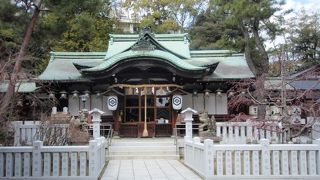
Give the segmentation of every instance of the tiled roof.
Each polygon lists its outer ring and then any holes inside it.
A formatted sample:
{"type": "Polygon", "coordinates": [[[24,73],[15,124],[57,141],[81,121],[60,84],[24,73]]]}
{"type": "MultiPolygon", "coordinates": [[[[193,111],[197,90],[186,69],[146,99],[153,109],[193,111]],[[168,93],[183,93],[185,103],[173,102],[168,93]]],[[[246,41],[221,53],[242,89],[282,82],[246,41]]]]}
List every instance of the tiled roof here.
{"type": "Polygon", "coordinates": [[[218,63],[218,65],[213,73],[204,77],[202,80],[207,81],[211,81],[229,79],[234,79],[253,78],[254,76],[250,70],[243,54],[236,53],[226,50],[204,50],[195,51],[189,50],[189,42],[186,34],[159,34],[152,35],[154,42],[151,42],[160,47],[153,50],[145,51],[136,51],[131,48],[136,44],[139,38],[139,35],[119,35],[111,34],[110,37],[108,52],[53,52],[48,65],[44,72],[38,77],[39,80],[54,81],[90,81],[78,70],[76,66],[80,66],[83,72],[97,71],[106,69],[125,59],[137,57],[153,57],[174,65],[178,68],[185,70],[202,70],[211,65],[218,63]]]}
{"type": "Polygon", "coordinates": [[[132,58],[137,58],[141,57],[141,58],[145,57],[149,57],[158,58],[171,64],[175,65],[175,66],[184,70],[201,70],[205,69],[205,67],[197,66],[191,64],[179,58],[174,55],[164,51],[159,50],[147,51],[134,51],[130,50],[119,54],[114,56],[109,59],[105,60],[104,62],[97,66],[88,69],[84,69],[83,71],[88,72],[97,71],[101,71],[109,68],[121,61],[124,60],[132,58]]]}
{"type": "MultiPolygon", "coordinates": [[[[28,93],[31,92],[35,91],[37,88],[35,82],[29,81],[31,82],[27,81],[23,81],[16,83],[15,91],[18,92],[28,93]]],[[[8,84],[10,83],[6,82],[5,82],[0,84],[0,92],[6,92],[8,88],[8,84]]]]}

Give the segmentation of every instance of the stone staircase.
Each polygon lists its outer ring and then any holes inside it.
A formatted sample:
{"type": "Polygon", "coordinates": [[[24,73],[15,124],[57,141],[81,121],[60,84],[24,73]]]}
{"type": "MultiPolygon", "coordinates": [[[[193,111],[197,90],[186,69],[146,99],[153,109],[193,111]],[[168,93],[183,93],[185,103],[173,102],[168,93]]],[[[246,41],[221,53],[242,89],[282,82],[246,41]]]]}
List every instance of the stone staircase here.
{"type": "Polygon", "coordinates": [[[109,148],[109,152],[108,159],[111,160],[137,159],[173,159],[178,160],[179,156],[176,151],[176,147],[174,143],[173,139],[169,138],[122,138],[118,139],[113,139],[110,147],[109,148]]]}

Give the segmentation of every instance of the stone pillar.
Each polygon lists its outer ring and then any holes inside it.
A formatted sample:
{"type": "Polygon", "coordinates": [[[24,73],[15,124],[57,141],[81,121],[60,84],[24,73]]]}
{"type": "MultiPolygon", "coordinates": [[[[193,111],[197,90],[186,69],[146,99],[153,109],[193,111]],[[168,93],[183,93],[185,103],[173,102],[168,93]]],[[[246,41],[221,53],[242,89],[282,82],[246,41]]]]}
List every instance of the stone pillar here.
{"type": "Polygon", "coordinates": [[[262,171],[262,174],[267,176],[270,175],[271,171],[270,154],[270,146],[269,148],[270,143],[268,139],[260,139],[260,145],[262,145],[262,164],[261,162],[262,169],[261,167],[262,171]]]}
{"type": "Polygon", "coordinates": [[[57,112],[57,107],[52,107],[52,114],[56,114],[57,112]]]}
{"type": "Polygon", "coordinates": [[[33,142],[32,159],[32,175],[35,177],[40,177],[42,174],[42,170],[41,166],[42,164],[41,153],[41,149],[43,145],[43,142],[41,141],[35,141],[33,142]]]}
{"type": "Polygon", "coordinates": [[[204,141],[204,148],[205,170],[204,168],[205,177],[208,178],[212,177],[214,174],[214,148],[213,140],[207,139],[205,140],[204,141]]]}
{"type": "Polygon", "coordinates": [[[63,107],[63,114],[68,114],[68,107],[63,107]]]}
{"type": "Polygon", "coordinates": [[[98,164],[98,153],[97,155],[98,141],[96,140],[90,140],[89,143],[89,176],[94,176],[98,175],[99,171],[98,164]]]}
{"type": "Polygon", "coordinates": [[[96,108],[95,108],[88,113],[91,114],[92,114],[93,118],[92,120],[93,124],[93,138],[95,139],[100,137],[100,128],[101,116],[104,112],[96,108]]]}
{"type": "Polygon", "coordinates": [[[185,139],[192,139],[192,123],[193,119],[192,115],[199,113],[196,110],[192,109],[190,107],[186,109],[181,112],[181,113],[185,115],[185,118],[184,118],[186,130],[185,139]]]}

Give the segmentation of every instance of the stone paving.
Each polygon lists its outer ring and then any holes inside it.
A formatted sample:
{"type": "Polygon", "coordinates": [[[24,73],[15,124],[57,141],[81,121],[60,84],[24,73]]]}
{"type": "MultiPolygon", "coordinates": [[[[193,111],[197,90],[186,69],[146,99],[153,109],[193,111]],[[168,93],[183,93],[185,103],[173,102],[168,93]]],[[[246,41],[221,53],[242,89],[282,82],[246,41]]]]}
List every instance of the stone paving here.
{"type": "Polygon", "coordinates": [[[201,180],[201,178],[195,173],[177,160],[153,159],[146,159],[142,160],[138,159],[132,160],[111,160],[108,165],[101,179],[104,180],[201,180]]]}

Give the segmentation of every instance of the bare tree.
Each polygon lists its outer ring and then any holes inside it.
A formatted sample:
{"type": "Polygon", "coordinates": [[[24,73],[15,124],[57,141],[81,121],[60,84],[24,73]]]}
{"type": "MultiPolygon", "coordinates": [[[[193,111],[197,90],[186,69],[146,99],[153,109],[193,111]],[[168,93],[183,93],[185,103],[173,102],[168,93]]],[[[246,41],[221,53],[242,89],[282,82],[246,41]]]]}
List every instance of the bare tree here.
{"type": "Polygon", "coordinates": [[[40,8],[43,0],[39,0],[30,4],[33,8],[33,14],[28,26],[24,37],[23,42],[20,48],[20,50],[17,56],[14,61],[15,61],[14,67],[12,73],[10,73],[9,82],[7,90],[4,96],[2,99],[0,107],[0,122],[4,123],[5,122],[7,121],[7,111],[10,105],[15,93],[16,85],[19,79],[19,75],[21,71],[21,67],[22,63],[25,58],[27,53],[27,49],[31,40],[32,34],[34,30],[35,26],[41,10],[40,8]]]}

